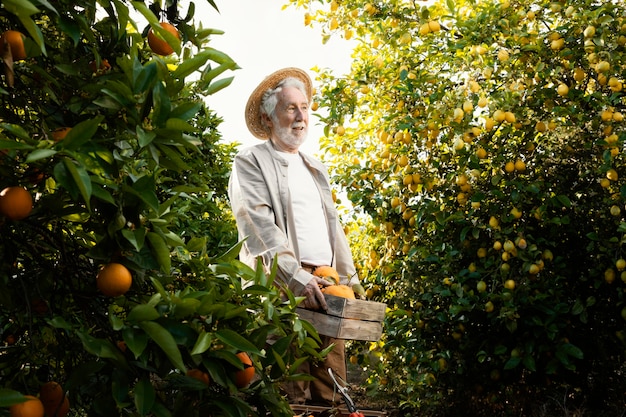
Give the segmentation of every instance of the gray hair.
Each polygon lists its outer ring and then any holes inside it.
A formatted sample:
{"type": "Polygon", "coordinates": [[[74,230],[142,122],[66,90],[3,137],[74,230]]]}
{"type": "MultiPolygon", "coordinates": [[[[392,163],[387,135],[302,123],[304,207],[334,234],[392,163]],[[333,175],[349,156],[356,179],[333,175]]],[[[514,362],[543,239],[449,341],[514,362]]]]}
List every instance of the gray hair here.
{"type": "Polygon", "coordinates": [[[284,87],[294,87],[301,91],[307,99],[309,99],[307,90],[304,84],[300,79],[293,77],[287,77],[279,82],[275,88],[266,90],[261,98],[260,111],[261,115],[266,115],[273,119],[278,101],[277,95],[284,87]]]}

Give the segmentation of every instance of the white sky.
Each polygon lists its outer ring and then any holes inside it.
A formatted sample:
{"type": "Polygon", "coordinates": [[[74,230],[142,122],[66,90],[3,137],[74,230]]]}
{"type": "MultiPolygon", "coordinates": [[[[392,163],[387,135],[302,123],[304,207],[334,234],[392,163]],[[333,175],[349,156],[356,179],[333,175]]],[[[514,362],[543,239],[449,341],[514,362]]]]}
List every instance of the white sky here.
{"type": "MultiPolygon", "coordinates": [[[[335,75],[341,75],[349,73],[352,45],[338,36],[333,36],[329,42],[322,44],[321,27],[304,27],[304,11],[291,6],[282,11],[282,7],[288,0],[216,0],[220,13],[216,12],[205,0],[196,0],[196,17],[206,27],[223,30],[225,34],[213,36],[210,46],[227,54],[237,62],[241,69],[224,73],[221,77],[231,76],[235,77],[231,85],[206,99],[211,109],[224,119],[219,129],[225,141],[241,143],[243,147],[260,143],[246,128],[244,116],[244,107],[251,92],[264,77],[281,68],[295,66],[308,71],[316,87],[315,74],[310,69],[315,66],[322,68],[332,68],[335,75]]],[[[309,124],[309,137],[300,150],[313,155],[318,151],[318,140],[323,134],[323,126],[317,117],[311,116],[309,124]]]]}

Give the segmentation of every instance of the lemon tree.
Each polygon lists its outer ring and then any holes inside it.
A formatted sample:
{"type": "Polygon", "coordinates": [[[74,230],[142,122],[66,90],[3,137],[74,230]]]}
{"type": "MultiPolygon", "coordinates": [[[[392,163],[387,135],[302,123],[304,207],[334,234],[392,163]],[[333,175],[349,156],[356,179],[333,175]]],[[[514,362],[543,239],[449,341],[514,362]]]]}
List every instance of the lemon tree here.
{"type": "Polygon", "coordinates": [[[352,345],[359,362],[373,373],[369,381],[371,390],[396,395],[406,411],[444,408],[479,413],[498,413],[505,404],[515,414],[526,413],[560,391],[565,406],[611,410],[626,385],[622,371],[625,349],[624,319],[626,276],[624,272],[624,174],[625,107],[623,84],[626,78],[626,10],[621,2],[573,0],[551,1],[340,1],[306,2],[293,0],[289,4],[303,9],[305,24],[322,29],[324,40],[335,35],[357,41],[349,75],[318,68],[319,91],[315,101],[326,127],[322,155],[356,211],[349,232],[369,296],[390,306],[382,341],[368,345],[352,345]]]}
{"type": "Polygon", "coordinates": [[[17,215],[3,210],[0,221],[0,415],[9,415],[9,408],[37,394],[44,383],[57,381],[69,397],[70,415],[111,416],[290,415],[289,407],[277,386],[286,377],[296,378],[294,362],[323,354],[316,351],[315,331],[295,316],[296,299],[284,300],[273,284],[273,275],[255,271],[237,262],[237,234],[225,193],[235,146],[221,143],[219,110],[207,108],[203,98],[228,86],[238,65],[226,54],[209,46],[210,39],[222,31],[203,27],[195,21],[195,4],[187,2],[71,1],[5,0],[0,8],[0,30],[18,31],[26,53],[3,44],[0,65],[0,189],[19,186],[28,192],[25,209],[17,215]],[[244,365],[239,357],[250,357],[255,379],[246,387],[235,384],[244,365]],[[160,38],[174,50],[167,56],[156,55],[148,45],[147,33],[160,38]],[[191,368],[207,375],[208,385],[186,374],[191,368]],[[161,27],[163,21],[171,23],[179,37],[161,27]],[[98,273],[104,265],[114,266],[106,278],[98,273]],[[270,348],[265,345],[270,334],[276,341],[270,348]],[[253,285],[242,288],[243,279],[253,285]]]}

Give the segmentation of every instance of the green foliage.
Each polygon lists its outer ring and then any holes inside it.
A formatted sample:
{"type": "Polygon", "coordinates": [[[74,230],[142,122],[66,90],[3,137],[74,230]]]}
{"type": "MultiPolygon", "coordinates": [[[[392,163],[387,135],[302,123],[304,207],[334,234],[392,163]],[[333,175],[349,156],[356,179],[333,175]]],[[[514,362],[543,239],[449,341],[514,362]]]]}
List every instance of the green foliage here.
{"type": "Polygon", "coordinates": [[[169,1],[166,9],[136,1],[4,2],[0,14],[0,28],[20,30],[24,35],[28,59],[14,62],[6,51],[1,62],[0,187],[23,185],[34,197],[34,209],[25,220],[0,219],[0,406],[5,407],[22,399],[21,394],[37,395],[42,383],[55,379],[68,393],[73,415],[222,415],[226,416],[291,415],[289,407],[277,388],[285,378],[302,378],[293,372],[301,360],[321,357],[315,331],[294,314],[297,299],[285,299],[273,283],[274,273],[264,274],[239,264],[236,228],[228,206],[226,189],[235,146],[222,144],[218,129],[221,119],[203,103],[203,97],[228,86],[233,78],[221,75],[238,67],[229,56],[206,45],[219,30],[194,27],[194,4],[186,10],[169,1]],[[97,290],[96,277],[100,267],[111,262],[121,263],[132,272],[132,287],[124,296],[107,299],[97,290]],[[164,57],[153,55],[145,39],[146,31],[164,18],[176,25],[183,39],[175,55],[164,57]],[[257,378],[248,387],[236,388],[232,376],[243,367],[237,352],[247,352],[252,359],[257,378]],[[185,375],[188,369],[200,369],[210,377],[209,387],[185,375]]]}
{"type": "Polygon", "coordinates": [[[371,368],[370,390],[395,394],[405,411],[491,413],[530,414],[538,404],[547,404],[555,392],[568,392],[566,406],[608,411],[618,402],[625,385],[622,366],[626,349],[622,310],[625,306],[624,239],[624,146],[626,11],[621,3],[570,0],[557,2],[505,2],[438,2],[428,5],[404,1],[345,1],[306,6],[310,21],[321,26],[326,36],[354,35],[359,40],[350,74],[343,78],[321,70],[318,98],[328,128],[323,148],[335,180],[345,187],[351,203],[362,212],[350,230],[356,253],[369,255],[360,259],[360,270],[371,296],[390,305],[383,340],[378,344],[354,346],[362,364],[371,368]]]}

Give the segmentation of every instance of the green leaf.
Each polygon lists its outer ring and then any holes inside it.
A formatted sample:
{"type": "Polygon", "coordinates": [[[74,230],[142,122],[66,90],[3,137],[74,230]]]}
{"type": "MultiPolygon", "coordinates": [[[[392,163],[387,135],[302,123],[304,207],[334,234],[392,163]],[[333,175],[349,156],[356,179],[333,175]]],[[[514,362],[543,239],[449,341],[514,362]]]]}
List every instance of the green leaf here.
{"type": "Polygon", "coordinates": [[[201,305],[201,301],[197,299],[192,298],[188,298],[182,299],[173,298],[174,307],[174,317],[181,319],[195,314],[197,310],[201,305]]]}
{"type": "Polygon", "coordinates": [[[108,313],[109,321],[110,321],[112,328],[116,331],[118,331],[124,328],[124,323],[122,319],[117,315],[116,311],[116,307],[113,303],[109,306],[108,313]]]}
{"type": "Polygon", "coordinates": [[[155,139],[156,135],[154,132],[147,132],[139,126],[136,126],[136,132],[138,140],[139,146],[144,147],[151,143],[155,139]]]}
{"type": "Polygon", "coordinates": [[[533,372],[537,371],[536,370],[536,364],[534,358],[530,355],[525,355],[523,359],[523,364],[525,368],[533,372]]]}
{"type": "Polygon", "coordinates": [[[161,316],[153,306],[145,304],[139,304],[132,308],[126,319],[130,322],[137,322],[149,320],[155,320],[161,316]]]}
{"type": "Polygon", "coordinates": [[[200,69],[207,61],[211,60],[220,64],[216,69],[212,69],[204,74],[203,75],[204,79],[206,75],[208,80],[209,80],[229,69],[236,69],[237,67],[236,63],[226,54],[212,48],[206,48],[192,58],[186,60],[178,66],[176,70],[172,74],[173,77],[178,78],[183,78],[200,69]]]}
{"type": "Polygon", "coordinates": [[[570,208],[571,206],[571,202],[569,198],[565,195],[559,195],[556,197],[561,204],[565,207],[570,208]]]}
{"type": "Polygon", "coordinates": [[[171,117],[181,119],[187,121],[191,119],[199,112],[202,107],[202,103],[192,101],[188,101],[183,103],[172,109],[171,113],[171,117]]]}
{"type": "Polygon", "coordinates": [[[152,89],[153,108],[152,115],[152,125],[159,128],[164,126],[166,122],[170,117],[171,107],[171,102],[167,89],[160,83],[156,83],[152,89]]]}
{"type": "Polygon", "coordinates": [[[4,388],[0,388],[0,408],[4,408],[9,407],[14,404],[21,403],[26,400],[23,394],[17,391],[10,389],[4,388]]]}
{"type": "Polygon", "coordinates": [[[144,245],[146,229],[142,227],[134,230],[131,230],[126,228],[121,231],[122,234],[127,241],[132,244],[134,248],[138,251],[142,249],[144,245]]]}
{"type": "Polygon", "coordinates": [[[210,86],[204,90],[204,94],[211,95],[225,88],[231,84],[234,78],[235,77],[231,77],[223,79],[222,79],[210,84],[210,86]]]}
{"type": "Polygon", "coordinates": [[[202,252],[206,249],[207,237],[208,236],[203,236],[201,237],[193,237],[186,243],[185,248],[190,252],[202,252]]]}
{"type": "Polygon", "coordinates": [[[216,332],[216,337],[224,343],[231,347],[236,349],[240,351],[252,352],[258,355],[262,355],[260,350],[254,345],[238,333],[232,330],[228,329],[222,329],[216,332]]]}
{"type": "Polygon", "coordinates": [[[14,124],[4,123],[0,123],[0,128],[9,132],[21,139],[27,140],[31,140],[31,136],[22,126],[14,124]]]}
{"type": "Polygon", "coordinates": [[[171,413],[163,404],[159,402],[155,402],[155,403],[152,407],[152,413],[157,417],[171,417],[172,415],[171,413]]]}
{"type": "Polygon", "coordinates": [[[559,350],[564,352],[569,356],[571,356],[577,359],[582,359],[584,358],[584,354],[582,350],[576,346],[570,343],[569,343],[562,345],[559,349],[559,350]]]}
{"type": "Polygon", "coordinates": [[[198,128],[187,122],[181,119],[173,118],[169,118],[166,122],[165,126],[167,129],[176,130],[183,132],[199,132],[198,128]]]}
{"type": "Polygon", "coordinates": [[[79,331],[77,334],[81,340],[86,351],[100,358],[110,359],[125,368],[129,368],[125,358],[117,347],[107,340],[96,338],[86,333],[79,331]]]}
{"type": "Polygon", "coordinates": [[[65,167],[70,176],[74,181],[74,185],[77,187],[81,194],[86,205],[88,210],[92,210],[90,208],[91,191],[92,192],[91,180],[87,172],[82,166],[78,166],[75,162],[67,158],[64,158],[63,161],[65,167]]]}
{"type": "Polygon", "coordinates": [[[203,353],[207,351],[211,346],[213,338],[212,334],[208,333],[203,330],[200,334],[191,352],[191,355],[198,355],[203,353]]]}
{"type": "Polygon", "coordinates": [[[74,46],[76,46],[80,40],[81,34],[80,26],[78,25],[71,19],[66,16],[59,16],[59,27],[62,29],[63,33],[67,35],[73,42],[74,46]]]}
{"type": "Polygon", "coordinates": [[[180,157],[178,152],[172,147],[166,145],[158,144],[157,146],[160,152],[164,154],[167,158],[162,158],[161,163],[164,166],[175,171],[179,172],[190,169],[189,165],[180,157]]]}
{"type": "Polygon", "coordinates": [[[183,372],[186,372],[186,368],[183,362],[181,353],[172,335],[160,325],[152,321],[145,321],[138,324],[148,335],[153,340],[154,340],[167,356],[172,364],[178,369],[183,372]]]}
{"type": "Polygon", "coordinates": [[[227,263],[236,259],[239,255],[242,246],[245,240],[245,239],[240,241],[229,249],[228,250],[227,252],[219,256],[219,260],[227,263]]]}
{"type": "Polygon", "coordinates": [[[105,116],[99,116],[92,119],[89,119],[79,123],[71,128],[63,140],[59,142],[59,146],[65,149],[76,149],[91,140],[95,134],[105,116]]]}
{"type": "Polygon", "coordinates": [[[134,388],[134,395],[135,405],[139,414],[142,416],[145,416],[149,414],[155,402],[156,396],[155,390],[151,383],[149,379],[143,378],[137,382],[134,388]]]}
{"type": "Polygon", "coordinates": [[[154,84],[158,78],[157,76],[158,70],[157,66],[155,62],[150,62],[139,71],[134,81],[134,87],[133,91],[136,95],[153,89],[154,84]]]}
{"type": "Polygon", "coordinates": [[[12,140],[0,140],[0,149],[33,149],[34,147],[30,145],[25,143],[12,140]]]}
{"type": "Polygon", "coordinates": [[[513,369],[519,365],[522,359],[519,357],[512,357],[505,363],[504,368],[506,370],[508,370],[513,369]]]}
{"type": "Polygon", "coordinates": [[[39,160],[48,158],[56,154],[58,152],[52,149],[38,149],[31,152],[27,157],[25,162],[30,163],[39,160]]]}
{"type": "Polygon", "coordinates": [[[135,360],[141,355],[147,346],[149,339],[147,334],[142,331],[135,328],[128,327],[123,329],[122,333],[123,339],[127,346],[135,356],[135,360]]]}
{"type": "Polygon", "coordinates": [[[157,213],[159,212],[159,201],[155,191],[156,187],[155,181],[153,177],[148,175],[144,175],[135,181],[132,187],[127,188],[126,190],[138,196],[143,202],[147,204],[150,209],[157,213]]]}
{"type": "Polygon", "coordinates": [[[48,324],[57,329],[71,330],[72,326],[62,317],[60,316],[56,316],[49,320],[48,319],[48,324]]]}
{"type": "Polygon", "coordinates": [[[19,17],[27,17],[40,12],[41,11],[28,0],[3,0],[2,4],[5,9],[10,13],[15,15],[19,17]]]}
{"type": "Polygon", "coordinates": [[[151,249],[151,253],[154,255],[157,261],[161,268],[161,271],[167,274],[171,273],[170,272],[171,266],[171,257],[170,250],[165,241],[158,233],[152,232],[148,232],[146,236],[148,240],[148,243],[151,249]]]}

